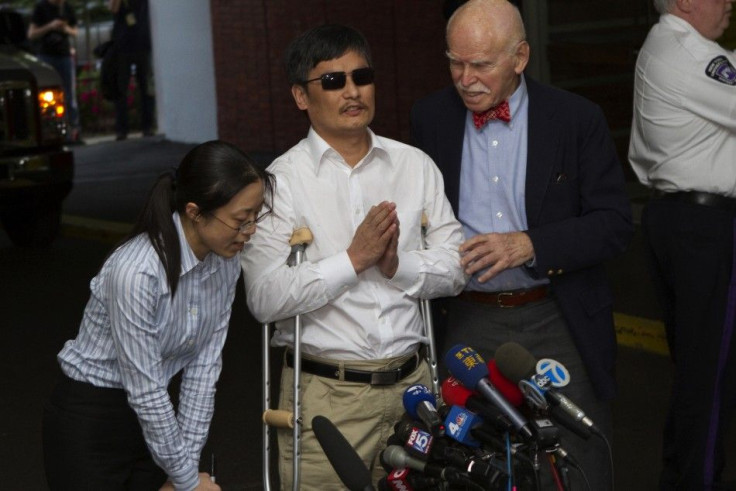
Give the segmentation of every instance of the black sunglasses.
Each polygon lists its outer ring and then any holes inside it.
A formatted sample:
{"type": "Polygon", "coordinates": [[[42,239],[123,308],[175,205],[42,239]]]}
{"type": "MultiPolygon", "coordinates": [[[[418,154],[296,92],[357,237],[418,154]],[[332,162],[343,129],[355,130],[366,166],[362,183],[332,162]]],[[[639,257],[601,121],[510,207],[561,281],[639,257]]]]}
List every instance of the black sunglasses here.
{"type": "Polygon", "coordinates": [[[353,81],[356,86],[365,86],[373,83],[375,72],[373,68],[369,67],[355,69],[349,73],[343,71],[339,72],[333,72],[324,74],[317,78],[304,81],[304,84],[320,80],[322,89],[328,91],[341,89],[345,87],[347,80],[347,76],[350,75],[353,81]]]}

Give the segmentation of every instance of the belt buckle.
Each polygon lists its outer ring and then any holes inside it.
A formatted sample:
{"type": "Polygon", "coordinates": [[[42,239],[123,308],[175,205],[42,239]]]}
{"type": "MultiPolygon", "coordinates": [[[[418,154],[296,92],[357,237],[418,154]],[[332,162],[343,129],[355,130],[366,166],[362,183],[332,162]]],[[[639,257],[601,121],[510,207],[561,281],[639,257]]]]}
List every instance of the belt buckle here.
{"type": "Polygon", "coordinates": [[[502,298],[505,297],[513,297],[513,293],[511,292],[499,292],[497,295],[496,303],[498,308],[511,308],[514,306],[512,305],[507,305],[502,302],[502,298]]]}
{"type": "Polygon", "coordinates": [[[392,385],[398,382],[400,378],[400,369],[397,368],[393,370],[387,371],[377,371],[371,373],[370,385],[392,385]]]}

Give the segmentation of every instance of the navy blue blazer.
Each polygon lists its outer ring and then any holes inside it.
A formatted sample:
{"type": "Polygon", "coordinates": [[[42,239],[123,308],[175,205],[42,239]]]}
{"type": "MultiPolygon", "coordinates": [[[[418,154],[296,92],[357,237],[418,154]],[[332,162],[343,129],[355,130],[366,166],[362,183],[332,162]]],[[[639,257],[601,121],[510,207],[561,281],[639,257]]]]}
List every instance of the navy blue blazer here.
{"type": "MultiPolygon", "coordinates": [[[[613,299],[606,275],[604,261],[624,251],[632,236],[633,228],[630,203],[625,191],[623,172],[601,108],[586,99],[556,88],[540,84],[526,77],[529,98],[528,115],[528,153],[525,195],[528,230],[536,256],[536,267],[528,269],[534,277],[549,277],[555,298],[567,323],[599,398],[607,400],[615,396],[614,370],[616,346],[612,307],[613,299]]],[[[447,196],[457,215],[462,148],[467,110],[454,87],[450,86],[417,102],[411,111],[411,135],[413,143],[430,155],[443,173],[447,196]]]]}

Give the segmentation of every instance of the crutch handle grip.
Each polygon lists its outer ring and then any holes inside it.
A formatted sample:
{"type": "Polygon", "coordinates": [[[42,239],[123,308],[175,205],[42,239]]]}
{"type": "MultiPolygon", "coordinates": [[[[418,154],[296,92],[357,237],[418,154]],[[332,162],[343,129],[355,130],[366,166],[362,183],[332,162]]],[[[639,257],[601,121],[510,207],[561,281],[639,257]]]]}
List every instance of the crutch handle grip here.
{"type": "Polygon", "coordinates": [[[268,425],[280,428],[294,428],[294,416],[292,412],[284,410],[273,409],[269,409],[264,412],[262,418],[264,423],[268,425]]]}
{"type": "Polygon", "coordinates": [[[305,226],[294,230],[290,238],[289,242],[290,246],[301,245],[307,245],[311,244],[313,240],[313,236],[309,228],[305,226]]]}

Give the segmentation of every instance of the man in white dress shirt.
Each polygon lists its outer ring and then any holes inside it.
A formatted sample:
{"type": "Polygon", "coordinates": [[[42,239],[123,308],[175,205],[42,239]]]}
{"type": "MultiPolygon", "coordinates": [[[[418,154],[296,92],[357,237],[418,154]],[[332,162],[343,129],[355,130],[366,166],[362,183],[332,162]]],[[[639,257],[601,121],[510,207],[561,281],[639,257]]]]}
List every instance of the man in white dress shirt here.
{"type": "MultiPolygon", "coordinates": [[[[403,411],[402,396],[406,388],[415,383],[430,384],[429,367],[418,353],[425,339],[418,299],[456,295],[465,285],[458,249],[463,240],[461,229],[446,198],[441,174],[429,157],[418,149],[375,135],[368,127],[374,116],[374,74],[367,40],[353,28],[325,24],[299,36],[288,48],[286,62],[291,91],[298,108],[306,112],[312,125],[307,136],[268,167],[278,180],[271,215],[259,225],[265,233],[246,246],[242,259],[248,305],[256,319],[278,324],[272,344],[287,347],[281,383],[280,408],[292,408],[293,316],[302,315],[302,416],[301,489],[344,489],[311,431],[311,419],[319,413],[332,421],[372,470],[374,483],[385,473],[377,460],[403,411]],[[288,242],[294,228],[308,226],[315,238],[306,251],[306,261],[294,268],[286,265],[290,250],[288,242]],[[423,213],[429,218],[425,249],[422,245],[421,222],[423,213]]],[[[291,430],[279,431],[279,467],[283,489],[292,488],[292,453],[291,430]]]]}
{"type": "Polygon", "coordinates": [[[654,4],[662,15],[650,32],[640,52],[636,65],[633,121],[629,155],[630,162],[640,181],[654,190],[654,197],[643,211],[642,222],[656,289],[663,307],[669,346],[675,369],[673,390],[663,441],[663,468],[660,478],[660,489],[725,489],[720,477],[724,464],[723,435],[736,405],[736,334],[733,329],[736,310],[734,243],[736,207],[736,56],[715,42],[728,26],[734,0],[655,0],[654,4]]]}

